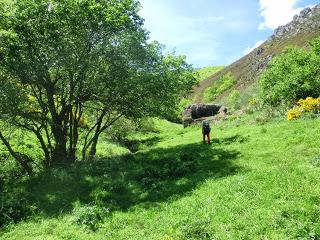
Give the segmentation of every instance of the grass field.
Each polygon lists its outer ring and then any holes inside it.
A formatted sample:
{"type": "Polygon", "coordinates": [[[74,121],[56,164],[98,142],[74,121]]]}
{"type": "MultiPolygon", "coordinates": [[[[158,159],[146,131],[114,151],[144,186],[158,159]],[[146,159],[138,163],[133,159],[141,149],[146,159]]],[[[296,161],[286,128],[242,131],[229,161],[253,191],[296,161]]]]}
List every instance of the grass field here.
{"type": "Polygon", "coordinates": [[[0,234],[0,239],[23,239],[27,240],[48,239],[155,239],[163,240],[182,239],[320,239],[320,120],[301,120],[289,122],[285,120],[276,120],[263,124],[256,123],[252,117],[230,121],[224,121],[212,126],[213,145],[201,144],[201,129],[196,126],[185,129],[178,125],[163,121],[155,121],[160,132],[144,136],[141,150],[134,154],[121,154],[108,158],[100,159],[90,164],[78,164],[73,169],[55,170],[39,175],[17,187],[34,208],[35,216],[7,227],[0,234]]]}
{"type": "Polygon", "coordinates": [[[198,82],[200,82],[207,79],[207,78],[216,73],[224,68],[224,66],[207,66],[209,67],[204,67],[198,70],[197,71],[198,75],[197,80],[198,78],[198,82]]]}

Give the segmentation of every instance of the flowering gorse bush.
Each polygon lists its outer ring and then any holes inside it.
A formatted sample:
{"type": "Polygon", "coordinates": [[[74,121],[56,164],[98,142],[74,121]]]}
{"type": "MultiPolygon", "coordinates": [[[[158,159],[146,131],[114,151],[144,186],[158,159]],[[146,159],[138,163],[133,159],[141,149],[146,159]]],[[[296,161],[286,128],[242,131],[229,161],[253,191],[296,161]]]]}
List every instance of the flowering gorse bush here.
{"type": "Polygon", "coordinates": [[[318,98],[307,97],[306,99],[301,99],[298,101],[298,105],[305,111],[310,112],[318,112],[320,109],[320,97],[318,98]]]}
{"type": "Polygon", "coordinates": [[[294,108],[289,110],[287,114],[288,121],[289,120],[294,120],[300,117],[302,113],[301,108],[297,107],[294,108]]]}
{"type": "Polygon", "coordinates": [[[293,120],[298,118],[302,115],[306,113],[314,113],[316,114],[320,112],[320,97],[316,98],[308,97],[305,99],[300,99],[297,104],[298,105],[288,111],[287,116],[288,120],[293,120]]]}

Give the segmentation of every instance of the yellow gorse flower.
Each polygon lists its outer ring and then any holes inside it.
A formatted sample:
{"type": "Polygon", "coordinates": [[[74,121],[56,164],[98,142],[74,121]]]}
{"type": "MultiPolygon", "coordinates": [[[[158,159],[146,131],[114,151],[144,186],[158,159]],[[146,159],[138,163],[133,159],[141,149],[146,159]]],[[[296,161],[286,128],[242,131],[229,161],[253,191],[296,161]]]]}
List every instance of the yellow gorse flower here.
{"type": "Polygon", "coordinates": [[[298,105],[302,107],[305,111],[310,112],[315,110],[319,110],[320,108],[320,97],[318,98],[307,97],[306,99],[301,99],[298,101],[298,105]]]}
{"type": "Polygon", "coordinates": [[[295,109],[290,109],[287,114],[287,119],[290,120],[294,120],[300,117],[301,113],[301,109],[299,108],[293,108],[295,109]]]}
{"type": "Polygon", "coordinates": [[[289,110],[287,114],[287,119],[290,120],[294,120],[300,117],[303,113],[312,112],[316,112],[320,111],[320,97],[318,98],[308,97],[305,99],[300,99],[297,103],[298,106],[294,107],[294,108],[289,110]]]}

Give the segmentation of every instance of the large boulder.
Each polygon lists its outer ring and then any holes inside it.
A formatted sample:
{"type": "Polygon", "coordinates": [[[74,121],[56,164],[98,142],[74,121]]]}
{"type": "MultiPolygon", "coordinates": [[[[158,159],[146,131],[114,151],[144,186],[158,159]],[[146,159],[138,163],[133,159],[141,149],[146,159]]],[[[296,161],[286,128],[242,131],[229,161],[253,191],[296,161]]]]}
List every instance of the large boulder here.
{"type": "Polygon", "coordinates": [[[191,111],[191,115],[193,119],[195,119],[212,116],[216,115],[221,107],[220,105],[210,104],[211,105],[201,104],[194,104],[190,106],[191,111]]]}
{"type": "Polygon", "coordinates": [[[184,127],[186,127],[197,120],[198,119],[220,115],[224,117],[225,116],[227,112],[227,108],[223,106],[215,104],[193,104],[187,107],[186,107],[183,113],[182,120],[184,127]]]}

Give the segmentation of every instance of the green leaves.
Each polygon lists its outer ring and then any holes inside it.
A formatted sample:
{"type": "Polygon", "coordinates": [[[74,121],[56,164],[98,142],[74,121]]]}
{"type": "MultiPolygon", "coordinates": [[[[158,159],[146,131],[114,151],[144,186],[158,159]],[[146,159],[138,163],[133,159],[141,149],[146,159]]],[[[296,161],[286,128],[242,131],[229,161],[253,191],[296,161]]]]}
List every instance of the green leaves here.
{"type": "Polygon", "coordinates": [[[311,45],[313,50],[312,51],[304,49],[293,48],[289,48],[282,54],[275,58],[271,61],[267,70],[262,75],[260,79],[260,94],[265,104],[273,106],[284,105],[290,105],[301,98],[312,97],[318,97],[320,94],[320,82],[319,67],[320,55],[316,53],[319,39],[316,39],[311,45]]]}
{"type": "Polygon", "coordinates": [[[5,4],[0,5],[0,80],[11,84],[0,85],[0,93],[3,97],[0,101],[0,105],[8,107],[0,109],[14,120],[13,123],[20,128],[24,128],[35,134],[43,150],[48,165],[57,159],[75,158],[78,141],[86,141],[83,157],[91,144],[95,145],[100,134],[120,116],[137,118],[143,116],[168,116],[175,110],[180,98],[190,90],[195,81],[192,66],[186,63],[185,57],[163,53],[163,46],[155,42],[147,42],[148,36],[143,27],[143,20],[138,16],[139,4],[136,0],[111,0],[107,1],[81,0],[46,1],[20,0],[11,2],[10,8],[5,4]],[[85,114],[88,119],[88,129],[80,129],[80,120],[85,114]]]}

